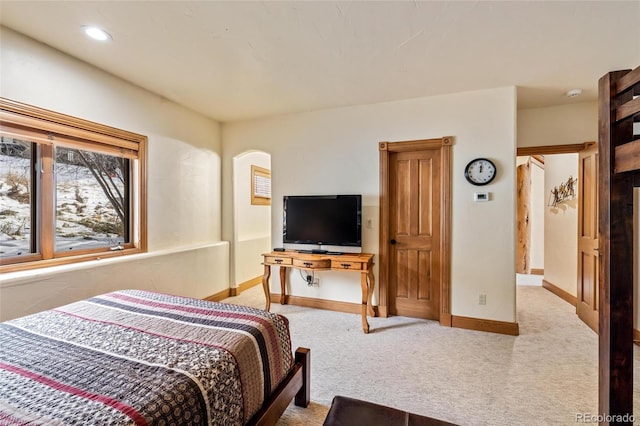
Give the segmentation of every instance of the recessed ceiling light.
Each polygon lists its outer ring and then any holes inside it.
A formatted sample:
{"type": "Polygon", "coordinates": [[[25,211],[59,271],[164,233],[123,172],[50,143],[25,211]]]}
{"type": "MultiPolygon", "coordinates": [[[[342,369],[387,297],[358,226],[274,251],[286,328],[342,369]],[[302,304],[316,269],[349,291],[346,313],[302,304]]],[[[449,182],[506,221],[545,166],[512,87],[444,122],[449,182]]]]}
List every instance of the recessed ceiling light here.
{"type": "Polygon", "coordinates": [[[95,40],[102,41],[107,41],[112,40],[112,36],[108,33],[100,28],[92,26],[83,26],[82,28],[86,35],[95,40]]]}
{"type": "Polygon", "coordinates": [[[573,89],[566,92],[566,96],[569,97],[576,97],[581,95],[582,93],[582,89],[578,88],[574,89],[573,89]]]}

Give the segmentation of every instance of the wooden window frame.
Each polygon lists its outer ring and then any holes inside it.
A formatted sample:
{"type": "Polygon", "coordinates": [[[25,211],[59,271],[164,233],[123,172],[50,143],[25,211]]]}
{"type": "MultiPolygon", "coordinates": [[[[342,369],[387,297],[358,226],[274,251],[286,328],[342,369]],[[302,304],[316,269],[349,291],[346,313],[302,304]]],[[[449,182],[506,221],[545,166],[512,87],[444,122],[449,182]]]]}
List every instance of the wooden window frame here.
{"type": "Polygon", "coordinates": [[[271,191],[268,196],[260,193],[259,189],[256,186],[256,179],[259,178],[267,179],[271,182],[271,171],[268,169],[260,167],[255,165],[251,165],[251,205],[262,205],[271,206],[271,191]]]}
{"type": "Polygon", "coordinates": [[[147,137],[134,133],[3,98],[0,98],[0,132],[5,136],[21,137],[38,145],[42,161],[41,168],[40,181],[36,182],[38,219],[35,225],[39,249],[38,253],[17,257],[0,259],[0,273],[74,263],[110,257],[126,256],[147,251],[147,137]],[[113,250],[109,247],[76,250],[72,253],[55,252],[55,223],[52,219],[55,214],[55,191],[54,178],[42,178],[47,172],[53,176],[53,146],[66,147],[125,157],[133,161],[130,177],[133,183],[131,188],[129,213],[130,219],[130,242],[123,245],[123,249],[113,250]]]}

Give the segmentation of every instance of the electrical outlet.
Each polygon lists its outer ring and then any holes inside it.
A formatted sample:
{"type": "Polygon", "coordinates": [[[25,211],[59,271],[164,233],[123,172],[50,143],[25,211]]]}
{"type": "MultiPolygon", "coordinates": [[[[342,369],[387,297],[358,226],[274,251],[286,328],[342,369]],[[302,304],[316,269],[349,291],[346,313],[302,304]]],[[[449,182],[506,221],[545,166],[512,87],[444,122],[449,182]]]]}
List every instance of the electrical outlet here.
{"type": "Polygon", "coordinates": [[[319,278],[315,277],[312,275],[307,275],[306,277],[306,281],[309,288],[310,287],[314,286],[319,287],[319,278]]]}
{"type": "Polygon", "coordinates": [[[479,305],[486,305],[486,294],[480,294],[479,297],[479,305]]]}

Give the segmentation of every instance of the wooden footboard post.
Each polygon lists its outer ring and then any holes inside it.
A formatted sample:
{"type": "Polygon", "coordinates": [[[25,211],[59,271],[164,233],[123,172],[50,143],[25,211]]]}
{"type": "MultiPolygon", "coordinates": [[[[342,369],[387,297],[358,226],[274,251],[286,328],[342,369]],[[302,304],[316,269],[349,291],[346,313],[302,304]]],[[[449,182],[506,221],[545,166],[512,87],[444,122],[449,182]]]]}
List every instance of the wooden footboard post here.
{"type": "Polygon", "coordinates": [[[310,349],[306,348],[298,348],[295,353],[295,362],[302,364],[302,375],[303,381],[302,386],[295,397],[295,406],[308,407],[310,400],[310,349]]]}
{"type": "Polygon", "coordinates": [[[261,408],[245,426],[271,426],[275,425],[280,417],[294,399],[295,405],[306,408],[310,402],[310,349],[300,347],[295,350],[295,364],[290,373],[283,381],[278,388],[269,398],[261,408]]]}

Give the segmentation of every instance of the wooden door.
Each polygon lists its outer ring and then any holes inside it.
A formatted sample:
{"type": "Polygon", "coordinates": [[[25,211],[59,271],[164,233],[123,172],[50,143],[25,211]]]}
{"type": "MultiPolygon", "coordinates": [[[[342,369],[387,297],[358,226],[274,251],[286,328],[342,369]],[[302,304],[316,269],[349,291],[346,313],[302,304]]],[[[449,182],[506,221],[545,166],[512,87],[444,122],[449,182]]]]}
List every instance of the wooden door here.
{"type": "Polygon", "coordinates": [[[393,153],[390,158],[389,167],[389,310],[390,314],[429,319],[440,319],[441,263],[440,236],[441,212],[441,151],[437,149],[423,150],[393,153]]]}
{"type": "Polygon", "coordinates": [[[598,240],[598,210],[597,206],[598,192],[598,158],[597,145],[593,144],[579,152],[578,199],[578,259],[577,314],[589,327],[598,333],[598,308],[599,298],[598,287],[599,265],[598,240]]]}

